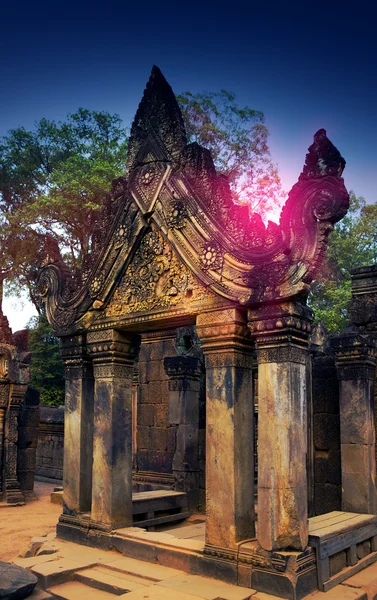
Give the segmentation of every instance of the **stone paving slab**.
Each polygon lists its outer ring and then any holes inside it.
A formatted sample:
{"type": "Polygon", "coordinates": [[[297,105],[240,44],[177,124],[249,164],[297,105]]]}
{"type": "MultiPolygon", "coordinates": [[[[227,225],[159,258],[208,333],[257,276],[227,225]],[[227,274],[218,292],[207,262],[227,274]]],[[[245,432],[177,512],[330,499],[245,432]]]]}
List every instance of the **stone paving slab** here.
{"type": "Polygon", "coordinates": [[[116,551],[107,551],[102,549],[89,547],[57,539],[55,540],[58,545],[58,550],[57,552],[59,556],[80,562],[84,560],[94,562],[92,563],[99,562],[105,564],[110,561],[116,560],[121,557],[120,553],[116,551]]]}
{"type": "Polygon", "coordinates": [[[52,593],[54,597],[60,600],[114,600],[118,597],[113,594],[92,588],[77,581],[71,581],[50,587],[48,591],[52,593]]]}
{"type": "Polygon", "coordinates": [[[76,580],[84,584],[116,595],[120,595],[127,592],[136,591],[140,589],[147,589],[147,585],[151,582],[146,582],[141,578],[137,578],[131,575],[128,576],[120,572],[112,570],[106,567],[93,567],[95,568],[85,569],[74,575],[76,580]]]}
{"type": "Polygon", "coordinates": [[[87,567],[95,566],[96,563],[91,560],[87,560],[83,559],[81,562],[65,558],[62,558],[55,561],[51,561],[36,565],[32,568],[32,572],[37,576],[40,585],[43,589],[47,589],[53,585],[57,585],[59,583],[63,583],[63,580],[68,578],[70,574],[80,569],[87,567]]]}
{"type": "MultiPolygon", "coordinates": [[[[203,539],[192,539],[191,534],[186,536],[187,537],[172,535],[174,530],[171,532],[149,532],[143,529],[128,528],[118,529],[116,534],[128,538],[133,538],[151,543],[155,543],[167,546],[172,546],[177,548],[198,551],[203,551],[204,548],[204,537],[201,533],[200,537],[203,539]]],[[[200,529],[192,530],[193,531],[200,531],[200,529]]],[[[181,529],[191,529],[191,527],[181,529]]]]}
{"type": "Polygon", "coordinates": [[[160,582],[158,585],[162,587],[172,589],[176,591],[177,597],[183,592],[191,594],[195,596],[201,596],[207,600],[215,600],[218,598],[225,600],[248,600],[257,591],[247,588],[239,587],[230,585],[217,580],[195,575],[183,574],[160,582]]]}
{"type": "Polygon", "coordinates": [[[183,572],[176,569],[155,564],[126,557],[124,557],[117,560],[110,561],[106,563],[109,568],[139,576],[153,582],[158,582],[179,575],[183,575],[183,572]]]}
{"type": "Polygon", "coordinates": [[[196,536],[205,534],[205,523],[199,523],[201,524],[191,525],[176,528],[171,531],[171,535],[175,536],[175,537],[184,539],[191,538],[196,536]]]}
{"type": "Polygon", "coordinates": [[[256,592],[251,598],[251,600],[282,600],[282,599],[276,596],[264,593],[265,592],[256,592]]]}
{"type": "MultiPolygon", "coordinates": [[[[369,600],[367,594],[362,590],[353,588],[343,585],[339,585],[326,592],[315,592],[306,598],[305,600],[369,600]]],[[[259,600],[257,595],[256,599],[253,596],[253,600],[259,600]]]]}
{"type": "Polygon", "coordinates": [[[374,563],[351,577],[344,582],[344,586],[345,585],[352,587],[359,588],[369,584],[377,579],[377,563],[374,563]]]}
{"type": "Polygon", "coordinates": [[[58,560],[61,557],[57,554],[50,555],[44,555],[27,558],[22,558],[16,557],[12,562],[16,565],[24,568],[29,569],[35,566],[49,562],[58,560]]]}
{"type": "MultiPolygon", "coordinates": [[[[123,600],[206,600],[203,596],[193,595],[185,592],[181,592],[177,596],[177,592],[178,591],[160,587],[157,585],[152,585],[145,591],[132,592],[117,597],[123,600]]],[[[78,598],[77,598],[77,600],[82,600],[78,598]]]]}

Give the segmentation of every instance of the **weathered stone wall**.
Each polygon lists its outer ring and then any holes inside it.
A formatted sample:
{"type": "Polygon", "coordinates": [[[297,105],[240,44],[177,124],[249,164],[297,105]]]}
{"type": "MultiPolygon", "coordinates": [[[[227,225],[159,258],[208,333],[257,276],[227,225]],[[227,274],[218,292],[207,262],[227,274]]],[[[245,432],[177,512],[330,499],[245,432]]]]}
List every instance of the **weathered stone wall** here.
{"type": "Polygon", "coordinates": [[[139,383],[137,417],[137,445],[136,466],[138,471],[168,474],[172,473],[172,463],[175,447],[176,425],[169,425],[169,400],[168,377],[164,369],[163,356],[176,356],[175,336],[169,339],[152,341],[146,340],[142,341],[139,357],[139,383]]]}
{"type": "MultiPolygon", "coordinates": [[[[177,331],[166,332],[157,339],[147,335],[143,336],[139,357],[139,375],[137,413],[137,447],[135,465],[136,481],[140,481],[144,473],[146,482],[169,485],[169,479],[173,474],[173,460],[176,449],[178,424],[169,423],[169,378],[164,369],[164,357],[172,357],[185,352],[183,346],[186,337],[187,346],[186,350],[196,354],[201,351],[197,346],[197,341],[192,339],[193,332],[191,328],[181,328],[177,339],[177,331]]],[[[199,403],[198,459],[199,473],[199,499],[198,506],[199,510],[205,510],[205,374],[203,370],[200,384],[199,403]]],[[[173,478],[170,485],[173,486],[173,478]]]]}
{"type": "Polygon", "coordinates": [[[340,444],[339,395],[339,387],[334,358],[330,356],[321,356],[313,358],[313,430],[314,452],[314,511],[316,515],[322,514],[336,510],[341,510],[341,477],[340,444]]]}
{"type": "Polygon", "coordinates": [[[63,459],[64,437],[64,407],[40,406],[40,416],[39,435],[36,458],[35,474],[38,476],[59,480],[63,478],[63,459]]]}
{"type": "Polygon", "coordinates": [[[26,498],[33,495],[34,480],[36,461],[36,456],[39,433],[39,392],[32,388],[28,387],[21,407],[18,424],[17,477],[21,490],[26,498]]]}

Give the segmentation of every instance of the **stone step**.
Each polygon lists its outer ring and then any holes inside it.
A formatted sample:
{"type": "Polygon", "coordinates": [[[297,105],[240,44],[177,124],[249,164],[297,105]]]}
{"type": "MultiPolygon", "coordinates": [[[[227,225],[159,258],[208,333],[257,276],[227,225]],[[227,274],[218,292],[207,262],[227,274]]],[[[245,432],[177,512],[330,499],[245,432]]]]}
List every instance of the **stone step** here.
{"type": "MultiPolygon", "coordinates": [[[[132,499],[133,507],[134,525],[140,527],[153,527],[157,525],[184,520],[189,517],[187,493],[181,492],[177,492],[170,490],[156,490],[152,491],[133,493],[132,499]]],[[[51,503],[63,505],[63,490],[56,490],[50,494],[51,503]]]]}
{"type": "Polygon", "coordinates": [[[129,557],[123,557],[121,558],[110,562],[105,566],[110,570],[120,572],[127,578],[131,575],[137,577],[142,578],[146,584],[155,583],[184,573],[182,571],[169,567],[141,560],[139,560],[129,557]]]}
{"type": "Polygon", "coordinates": [[[78,581],[71,581],[51,587],[47,590],[53,597],[59,600],[115,600],[116,595],[90,587],[78,581]]]}
{"type": "Polygon", "coordinates": [[[140,577],[121,573],[103,566],[96,567],[83,570],[75,574],[74,579],[88,586],[116,595],[120,595],[129,592],[147,588],[145,581],[140,577]]]}

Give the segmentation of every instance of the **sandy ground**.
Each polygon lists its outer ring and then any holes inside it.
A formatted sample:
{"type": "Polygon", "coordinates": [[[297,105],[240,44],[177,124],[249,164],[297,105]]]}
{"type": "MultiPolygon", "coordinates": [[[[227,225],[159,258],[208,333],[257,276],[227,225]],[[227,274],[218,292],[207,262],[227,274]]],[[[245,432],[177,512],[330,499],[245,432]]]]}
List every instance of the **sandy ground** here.
{"type": "Polygon", "coordinates": [[[61,510],[61,506],[50,503],[50,494],[56,486],[48,483],[35,482],[34,491],[38,499],[30,502],[23,506],[0,506],[0,560],[7,562],[11,562],[19,553],[23,549],[29,544],[31,538],[37,536],[43,536],[55,531],[56,526],[61,510]]]}

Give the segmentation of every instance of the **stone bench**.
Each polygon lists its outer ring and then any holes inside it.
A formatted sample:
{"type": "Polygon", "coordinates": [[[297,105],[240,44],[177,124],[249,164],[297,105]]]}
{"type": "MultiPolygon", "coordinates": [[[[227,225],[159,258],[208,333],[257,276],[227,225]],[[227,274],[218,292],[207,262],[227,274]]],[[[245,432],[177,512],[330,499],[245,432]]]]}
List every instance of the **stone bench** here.
{"type": "Polygon", "coordinates": [[[318,589],[325,592],[353,575],[359,571],[377,560],[377,516],[336,511],[318,516],[309,519],[309,545],[316,550],[318,589]]]}

